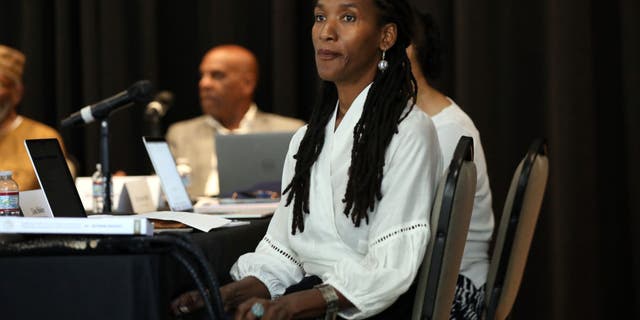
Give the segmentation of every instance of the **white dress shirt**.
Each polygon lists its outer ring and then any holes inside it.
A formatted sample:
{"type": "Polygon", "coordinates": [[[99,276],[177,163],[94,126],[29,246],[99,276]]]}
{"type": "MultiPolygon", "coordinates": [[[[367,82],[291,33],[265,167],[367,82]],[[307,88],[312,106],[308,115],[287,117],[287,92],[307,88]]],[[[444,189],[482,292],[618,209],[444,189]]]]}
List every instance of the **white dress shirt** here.
{"type": "MultiPolygon", "coordinates": [[[[442,158],[433,122],[415,106],[400,124],[386,151],[384,173],[381,188],[382,197],[369,215],[369,224],[364,221],[356,228],[351,219],[343,213],[345,205],[342,201],[347,185],[353,142],[353,130],[362,113],[369,86],[356,98],[338,127],[334,129],[336,112],[325,128],[325,141],[319,157],[312,167],[309,200],[310,213],[304,216],[304,231],[292,235],[292,204],[286,208],[284,196],[271,221],[267,233],[254,252],[242,255],[230,271],[235,280],[254,275],[265,284],[273,298],[280,297],[288,286],[295,284],[307,275],[316,275],[344,295],[356,307],[339,312],[341,316],[350,319],[358,319],[375,315],[390,306],[411,285],[423,258],[429,236],[429,218],[437,183],[442,174],[442,158]]],[[[296,132],[291,142],[284,169],[282,182],[283,188],[290,182],[295,172],[295,154],[306,130],[306,126],[296,132]]]]}
{"type": "Polygon", "coordinates": [[[445,167],[449,165],[458,142],[461,136],[471,136],[474,141],[474,161],[477,171],[477,181],[473,207],[468,234],[461,263],[460,273],[470,279],[478,289],[485,284],[489,266],[489,258],[488,253],[489,245],[494,227],[494,218],[492,208],[492,199],[485,157],[481,142],[479,133],[471,119],[453,100],[449,99],[452,103],[431,118],[437,130],[445,167]]]}

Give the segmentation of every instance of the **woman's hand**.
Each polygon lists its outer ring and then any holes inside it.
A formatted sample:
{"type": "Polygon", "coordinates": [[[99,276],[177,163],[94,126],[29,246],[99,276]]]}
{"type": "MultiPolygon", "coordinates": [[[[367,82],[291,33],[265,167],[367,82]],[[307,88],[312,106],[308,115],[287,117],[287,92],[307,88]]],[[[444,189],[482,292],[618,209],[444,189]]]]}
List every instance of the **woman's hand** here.
{"type": "MultiPolygon", "coordinates": [[[[225,312],[232,311],[240,303],[252,297],[270,298],[268,289],[256,277],[248,277],[241,280],[225,285],[220,288],[220,293],[224,307],[225,312]]],[[[194,290],[182,294],[172,301],[170,305],[171,312],[175,315],[181,315],[191,313],[203,307],[205,302],[199,292],[194,290]]]]}
{"type": "Polygon", "coordinates": [[[204,306],[204,302],[203,298],[197,290],[193,290],[182,294],[172,301],[170,305],[171,312],[175,315],[182,315],[190,313],[196,311],[204,306]]]}
{"type": "Polygon", "coordinates": [[[256,298],[252,298],[238,305],[235,315],[235,320],[252,320],[256,319],[271,320],[288,320],[293,318],[294,313],[286,302],[286,299],[270,300],[256,298]]]}
{"type": "MultiPolygon", "coordinates": [[[[194,312],[195,311],[204,307],[204,300],[201,294],[197,290],[193,290],[182,294],[172,301],[170,305],[170,309],[174,315],[182,315],[194,312]]],[[[226,312],[231,311],[233,307],[230,303],[229,295],[231,295],[229,286],[224,286],[219,289],[224,306],[224,311],[226,312]]]]}

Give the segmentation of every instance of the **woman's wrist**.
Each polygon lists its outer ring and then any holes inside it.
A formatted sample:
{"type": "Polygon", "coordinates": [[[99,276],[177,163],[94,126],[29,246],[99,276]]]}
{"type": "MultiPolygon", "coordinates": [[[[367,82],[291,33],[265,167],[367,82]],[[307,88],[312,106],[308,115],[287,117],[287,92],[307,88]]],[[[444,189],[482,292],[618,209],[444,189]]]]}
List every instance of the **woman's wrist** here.
{"type": "Polygon", "coordinates": [[[335,289],[331,285],[323,283],[314,287],[314,288],[319,290],[321,294],[326,305],[325,315],[325,319],[335,319],[335,317],[339,308],[339,298],[335,289]]]}
{"type": "Polygon", "coordinates": [[[234,290],[234,286],[232,285],[235,283],[231,283],[221,287],[220,290],[221,297],[224,305],[225,310],[229,310],[233,309],[238,305],[236,290],[234,290]]]}
{"type": "Polygon", "coordinates": [[[270,294],[266,286],[257,278],[251,276],[241,280],[227,284],[220,289],[224,304],[226,309],[231,310],[236,308],[239,304],[252,297],[256,297],[270,299],[270,294]]]}
{"type": "Polygon", "coordinates": [[[326,304],[319,290],[315,289],[310,289],[282,296],[273,303],[283,304],[286,309],[290,311],[294,318],[306,318],[320,316],[324,314],[326,310],[326,304]]]}

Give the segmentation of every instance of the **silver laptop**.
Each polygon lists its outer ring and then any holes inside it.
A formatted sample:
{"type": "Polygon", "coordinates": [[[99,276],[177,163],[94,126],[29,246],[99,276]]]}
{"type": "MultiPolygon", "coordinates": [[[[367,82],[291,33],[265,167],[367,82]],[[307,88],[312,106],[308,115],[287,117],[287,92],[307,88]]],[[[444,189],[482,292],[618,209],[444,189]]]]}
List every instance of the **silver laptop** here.
{"type": "Polygon", "coordinates": [[[216,135],[216,151],[218,162],[219,185],[221,197],[229,197],[233,192],[246,191],[255,191],[255,189],[275,189],[270,191],[280,192],[280,183],[282,176],[282,171],[289,144],[294,132],[271,132],[264,133],[229,135],[216,135]]]}
{"type": "Polygon", "coordinates": [[[168,145],[164,138],[154,137],[143,137],[143,142],[154,169],[160,180],[162,189],[170,209],[173,211],[193,211],[192,203],[180,176],[177,170],[175,161],[168,145]]]}
{"type": "Polygon", "coordinates": [[[237,219],[250,218],[260,218],[270,216],[275,209],[267,208],[270,209],[248,207],[240,208],[230,203],[231,207],[222,208],[217,204],[209,207],[205,206],[195,210],[190,198],[185,188],[177,170],[176,165],[168,144],[164,138],[143,137],[143,141],[149,157],[161,183],[162,189],[168,204],[171,211],[193,212],[218,214],[222,217],[237,219]],[[234,211],[230,213],[224,213],[226,209],[234,211]]]}
{"type": "Polygon", "coordinates": [[[57,139],[29,139],[24,142],[39,183],[42,189],[51,213],[56,217],[85,217],[87,216],[74,182],[66,162],[64,155],[57,139]]]}

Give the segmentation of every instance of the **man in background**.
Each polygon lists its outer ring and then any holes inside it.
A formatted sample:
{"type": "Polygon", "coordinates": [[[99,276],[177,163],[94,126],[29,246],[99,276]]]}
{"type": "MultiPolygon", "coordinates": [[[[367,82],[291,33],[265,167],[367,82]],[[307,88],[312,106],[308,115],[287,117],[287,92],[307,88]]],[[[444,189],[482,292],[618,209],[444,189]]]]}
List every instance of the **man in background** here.
{"type": "Polygon", "coordinates": [[[215,139],[217,135],[286,131],[293,131],[302,126],[302,121],[260,111],[253,100],[259,72],[257,58],[247,49],[237,45],[222,45],[210,49],[205,55],[200,65],[199,95],[203,115],[192,119],[176,123],[169,127],[166,138],[179,165],[187,161],[191,168],[191,183],[188,189],[191,197],[206,195],[210,196],[219,194],[217,162],[215,151],[215,139]]]}
{"type": "Polygon", "coordinates": [[[23,53],[15,49],[0,44],[0,149],[2,153],[0,157],[0,170],[12,170],[13,178],[18,184],[21,191],[34,189],[38,189],[39,185],[24,144],[24,139],[56,138],[65,149],[62,140],[57,131],[46,125],[18,114],[16,109],[22,99],[24,90],[22,78],[26,59],[23,53]]]}

